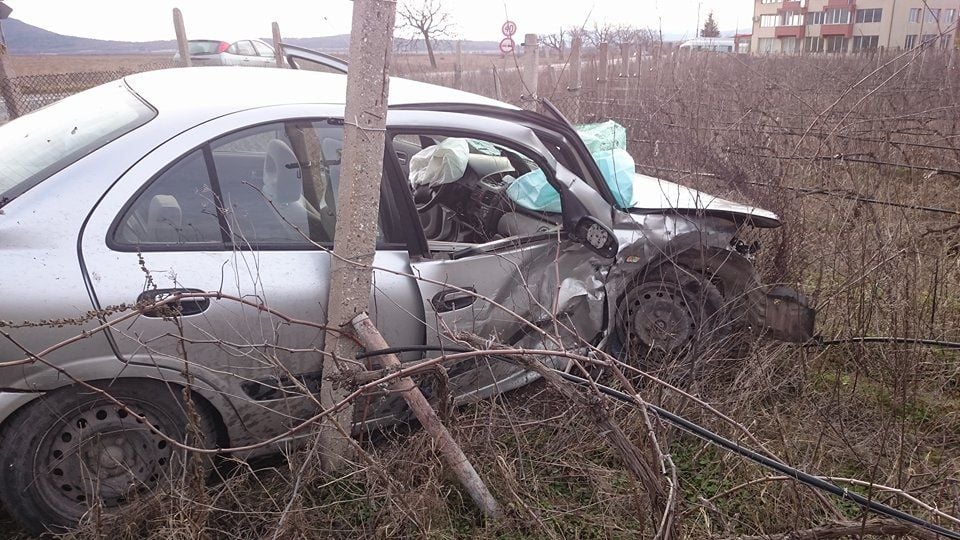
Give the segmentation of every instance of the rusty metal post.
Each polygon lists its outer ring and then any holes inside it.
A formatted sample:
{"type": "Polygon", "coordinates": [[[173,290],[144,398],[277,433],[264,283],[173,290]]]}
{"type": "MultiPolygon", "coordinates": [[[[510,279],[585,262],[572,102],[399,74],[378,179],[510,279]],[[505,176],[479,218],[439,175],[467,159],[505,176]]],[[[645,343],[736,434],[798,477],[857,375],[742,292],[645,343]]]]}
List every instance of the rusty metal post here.
{"type": "Polygon", "coordinates": [[[571,50],[569,62],[572,70],[572,75],[570,85],[566,88],[572,99],[571,116],[571,120],[575,123],[580,122],[581,110],[582,76],[582,59],[581,55],[582,45],[582,39],[578,36],[572,39],[571,44],[571,50]]]}
{"type": "Polygon", "coordinates": [[[524,67],[522,75],[523,84],[524,88],[521,97],[521,106],[527,109],[535,110],[537,106],[539,71],[539,59],[538,38],[537,34],[526,34],[524,41],[524,67]]]}
{"type": "Polygon", "coordinates": [[[454,70],[454,88],[462,91],[463,85],[462,77],[463,75],[462,41],[458,40],[456,44],[456,62],[454,70]]]}
{"type": "Polygon", "coordinates": [[[173,20],[180,58],[181,64],[189,68],[192,65],[189,53],[189,47],[182,14],[179,8],[173,8],[173,20]]]}
{"type": "Polygon", "coordinates": [[[281,45],[282,40],[278,22],[273,22],[271,26],[272,28],[272,39],[275,55],[275,59],[277,67],[281,68],[285,67],[284,57],[281,45]]]}
{"type": "MultiPolygon", "coordinates": [[[[440,420],[430,404],[411,377],[407,376],[395,380],[389,387],[390,392],[400,393],[425,430],[433,439],[439,454],[447,466],[455,475],[477,505],[489,519],[499,519],[503,517],[503,512],[467,457],[440,420]]],[[[357,336],[367,351],[383,350],[390,347],[365,312],[354,317],[351,322],[357,336]]],[[[385,369],[399,369],[402,363],[394,353],[376,357],[385,369]]]]}
{"type": "MultiPolygon", "coordinates": [[[[349,54],[350,68],[347,77],[343,148],[338,196],[334,246],[330,269],[330,291],[327,299],[328,325],[337,328],[347,327],[355,316],[368,310],[372,286],[372,265],[376,248],[381,181],[385,143],[385,125],[389,84],[389,63],[392,55],[396,2],[392,0],[354,0],[349,54]]],[[[338,333],[329,332],[326,339],[320,394],[321,406],[326,409],[343,400],[347,393],[345,388],[333,385],[331,379],[356,367],[352,361],[359,349],[354,341],[338,333]]],[[[354,408],[350,405],[339,411],[326,421],[320,432],[324,469],[340,470],[348,467],[352,458],[350,434],[354,408]]]]}

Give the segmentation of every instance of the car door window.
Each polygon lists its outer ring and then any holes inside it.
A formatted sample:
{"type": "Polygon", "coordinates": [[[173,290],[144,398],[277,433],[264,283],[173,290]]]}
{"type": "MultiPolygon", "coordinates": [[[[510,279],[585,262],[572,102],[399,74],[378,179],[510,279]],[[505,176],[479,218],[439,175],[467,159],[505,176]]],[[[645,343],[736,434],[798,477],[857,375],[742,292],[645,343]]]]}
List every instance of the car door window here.
{"type": "Polygon", "coordinates": [[[251,42],[245,40],[236,43],[236,54],[247,56],[256,56],[257,54],[251,42]]]}
{"type": "Polygon", "coordinates": [[[262,42],[256,41],[252,42],[259,56],[266,57],[274,58],[274,52],[272,48],[266,44],[262,42]]]}
{"type": "Polygon", "coordinates": [[[129,249],[158,250],[174,247],[185,249],[274,248],[280,249],[305,248],[333,244],[343,132],[340,120],[300,120],[255,126],[220,137],[191,152],[155,176],[128,205],[116,222],[112,238],[116,246],[129,249]]]}
{"type": "Polygon", "coordinates": [[[398,169],[402,171],[413,194],[421,226],[428,241],[476,244],[511,237],[555,230],[561,221],[560,194],[548,183],[546,174],[530,156],[513,148],[479,137],[453,137],[423,133],[394,135],[392,143],[398,169]]]}

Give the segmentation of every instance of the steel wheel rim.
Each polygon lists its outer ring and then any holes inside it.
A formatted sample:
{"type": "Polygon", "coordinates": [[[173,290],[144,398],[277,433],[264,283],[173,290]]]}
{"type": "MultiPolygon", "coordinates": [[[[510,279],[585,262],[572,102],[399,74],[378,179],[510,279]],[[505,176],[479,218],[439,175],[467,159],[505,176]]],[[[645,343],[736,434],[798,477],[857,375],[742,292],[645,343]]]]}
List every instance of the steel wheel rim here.
{"type": "Polygon", "coordinates": [[[639,341],[648,347],[657,349],[668,353],[678,351],[691,342],[698,330],[698,324],[692,313],[687,299],[678,285],[667,282],[652,282],[639,285],[628,294],[625,300],[625,317],[620,318],[628,343],[639,341]]]}
{"type": "MultiPolygon", "coordinates": [[[[38,490],[47,501],[66,515],[76,514],[81,508],[95,504],[111,507],[121,505],[154,488],[173,458],[173,446],[132,415],[110,402],[99,402],[91,407],[87,405],[75,408],[62,416],[60,420],[48,430],[37,453],[36,479],[38,490]]],[[[162,429],[169,427],[165,423],[157,421],[167,419],[148,404],[138,403],[136,408],[162,429]]]]}

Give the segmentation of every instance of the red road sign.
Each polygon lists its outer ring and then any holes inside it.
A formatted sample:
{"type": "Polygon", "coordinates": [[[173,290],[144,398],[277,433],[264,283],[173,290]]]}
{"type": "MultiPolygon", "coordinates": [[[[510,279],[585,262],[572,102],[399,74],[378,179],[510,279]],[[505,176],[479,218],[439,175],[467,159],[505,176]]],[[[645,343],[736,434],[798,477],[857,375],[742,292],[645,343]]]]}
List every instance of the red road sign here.
{"type": "Polygon", "coordinates": [[[513,52],[515,47],[514,41],[510,37],[506,37],[500,41],[499,48],[502,54],[509,54],[513,52]]]}
{"type": "Polygon", "coordinates": [[[503,23],[501,30],[503,35],[507,37],[512,37],[516,33],[517,27],[513,21],[508,20],[503,23]]]}

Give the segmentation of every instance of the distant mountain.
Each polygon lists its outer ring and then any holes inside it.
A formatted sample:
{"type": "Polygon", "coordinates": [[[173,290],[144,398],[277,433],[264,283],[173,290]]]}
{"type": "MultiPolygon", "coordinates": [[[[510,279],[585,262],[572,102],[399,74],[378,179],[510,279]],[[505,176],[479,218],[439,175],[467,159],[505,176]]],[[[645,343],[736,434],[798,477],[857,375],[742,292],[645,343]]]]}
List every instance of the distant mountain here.
{"type": "Polygon", "coordinates": [[[172,40],[140,42],[112,41],[60,35],[23,22],[16,19],[7,19],[2,22],[2,29],[8,49],[11,54],[27,55],[32,54],[127,54],[173,52],[176,48],[176,42],[172,40]]]}
{"type": "MultiPolygon", "coordinates": [[[[173,53],[176,49],[176,40],[163,40],[139,42],[103,40],[62,35],[28,24],[16,19],[2,20],[2,29],[9,53],[20,55],[49,54],[126,54],[173,53]]],[[[321,51],[344,53],[349,49],[349,34],[331,36],[303,38],[285,38],[284,42],[321,51]]],[[[493,41],[464,41],[462,47],[465,52],[492,52],[497,51],[498,42],[493,41]]],[[[445,40],[437,43],[435,49],[439,52],[448,52],[455,49],[455,41],[445,40]]],[[[425,52],[422,41],[417,41],[402,49],[413,52],[425,52]]],[[[397,39],[398,46],[405,41],[397,39]]],[[[261,38],[269,43],[271,38],[261,38]]]]}

